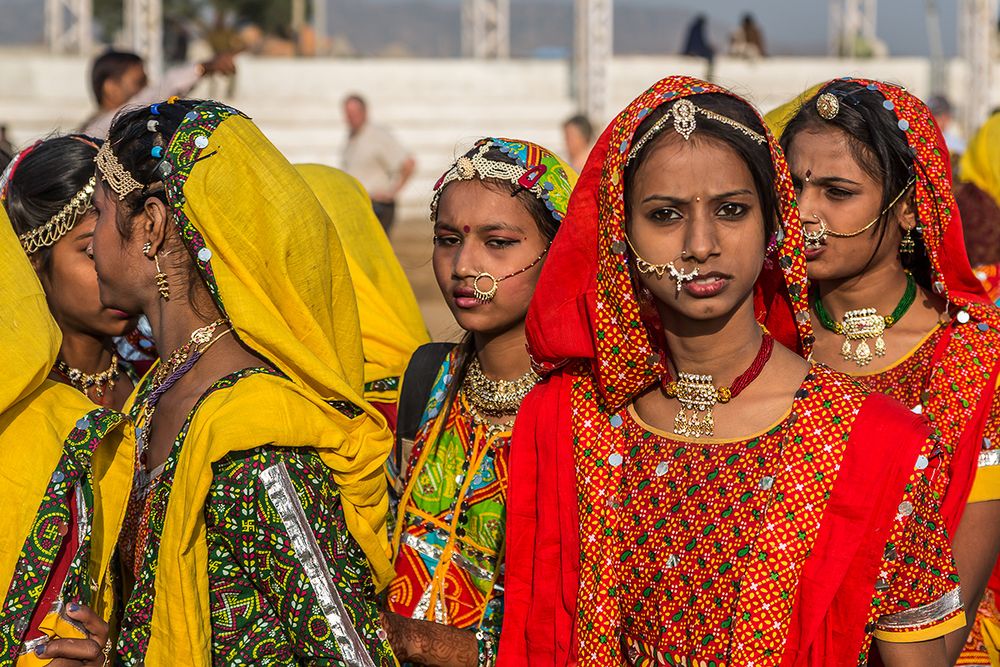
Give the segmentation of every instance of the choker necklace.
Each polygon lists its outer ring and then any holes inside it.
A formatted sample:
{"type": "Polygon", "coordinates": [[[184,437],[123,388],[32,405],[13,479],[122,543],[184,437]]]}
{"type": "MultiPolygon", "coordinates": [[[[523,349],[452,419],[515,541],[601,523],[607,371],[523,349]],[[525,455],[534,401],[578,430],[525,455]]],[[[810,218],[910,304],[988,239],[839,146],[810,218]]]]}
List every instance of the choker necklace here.
{"type": "Polygon", "coordinates": [[[523,400],[541,378],[532,370],[514,380],[492,380],[483,373],[478,357],[473,357],[468,366],[462,389],[475,411],[493,418],[516,415],[523,400]]]}
{"type": "Polygon", "coordinates": [[[852,360],[860,367],[867,366],[873,359],[872,349],[866,340],[874,338],[874,356],[883,357],[886,352],[886,345],[883,336],[884,332],[901,319],[915,301],[917,289],[915,280],[911,273],[906,271],[907,285],[901,300],[889,316],[880,316],[875,308],[866,308],[847,311],[840,323],[834,321],[818,297],[813,302],[813,309],[823,327],[845,337],[841,352],[842,357],[846,360],[852,360]],[[852,352],[851,343],[856,340],[861,341],[852,352]]]}
{"type": "Polygon", "coordinates": [[[102,372],[91,374],[70,366],[62,360],[57,360],[55,365],[58,372],[64,376],[70,381],[71,385],[86,394],[91,387],[95,387],[96,397],[103,397],[106,391],[112,391],[120,374],[119,359],[116,353],[112,353],[111,362],[109,368],[102,372]]]}
{"type": "Polygon", "coordinates": [[[765,331],[763,335],[759,351],[749,367],[728,386],[715,388],[713,376],[678,372],[678,380],[673,380],[668,369],[661,379],[661,387],[668,398],[677,398],[681,405],[681,409],[676,416],[674,422],[674,434],[695,438],[714,436],[714,418],[712,410],[717,403],[727,403],[737,396],[759,376],[773,352],[774,338],[765,331]]]}

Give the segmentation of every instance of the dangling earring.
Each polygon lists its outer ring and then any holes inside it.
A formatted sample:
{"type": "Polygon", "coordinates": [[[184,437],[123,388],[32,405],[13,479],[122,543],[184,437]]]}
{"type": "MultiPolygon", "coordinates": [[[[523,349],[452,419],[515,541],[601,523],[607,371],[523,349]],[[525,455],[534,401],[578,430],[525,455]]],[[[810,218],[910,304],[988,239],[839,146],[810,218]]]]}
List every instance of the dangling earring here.
{"type": "Polygon", "coordinates": [[[900,244],[900,253],[908,258],[912,256],[915,251],[915,243],[912,237],[912,229],[906,229],[900,244]]]}
{"type": "Polygon", "coordinates": [[[165,301],[169,301],[170,294],[167,276],[161,269],[159,264],[158,254],[153,257],[155,266],[157,272],[155,276],[155,282],[161,298],[165,301]]]}

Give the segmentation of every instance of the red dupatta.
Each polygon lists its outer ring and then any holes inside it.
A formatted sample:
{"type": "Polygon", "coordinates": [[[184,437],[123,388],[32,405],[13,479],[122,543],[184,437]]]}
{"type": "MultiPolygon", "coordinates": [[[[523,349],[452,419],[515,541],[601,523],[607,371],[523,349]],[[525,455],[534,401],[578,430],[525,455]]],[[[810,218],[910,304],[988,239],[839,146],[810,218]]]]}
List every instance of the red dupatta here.
{"type": "MultiPolygon", "coordinates": [[[[631,279],[625,241],[623,172],[636,130],[651,110],[678,98],[714,93],[733,95],[720,87],[688,77],[668,77],[644,92],[608,126],[589,157],[541,274],[527,320],[528,344],[536,366],[546,371],[563,367],[542,382],[523,404],[514,431],[507,513],[505,617],[498,662],[501,667],[530,665],[613,664],[620,659],[610,647],[618,638],[598,633],[615,601],[598,583],[610,564],[593,544],[612,534],[608,511],[592,499],[602,494],[588,474],[602,465],[598,457],[590,458],[585,447],[598,434],[597,426],[581,419],[580,397],[607,418],[663,374],[665,361],[642,319],[631,279]]],[[[885,538],[924,435],[919,418],[882,396],[867,400],[852,430],[853,455],[845,456],[840,474],[854,482],[835,487],[811,557],[805,566],[783,665],[834,665],[857,656],[864,639],[874,581],[883,554],[861,548],[885,538]]],[[[777,141],[767,132],[784,235],[772,260],[759,276],[754,293],[755,312],[779,342],[805,356],[813,341],[808,312],[802,229],[789,171],[777,141]]]]}
{"type": "MultiPolygon", "coordinates": [[[[915,179],[914,196],[922,238],[931,267],[931,275],[925,277],[935,293],[969,314],[965,322],[953,317],[935,352],[931,367],[945,369],[944,374],[932,376],[930,393],[942,395],[948,409],[935,410],[924,406],[927,416],[950,450],[950,477],[940,510],[950,533],[957,529],[975,478],[984,430],[994,398],[1000,359],[997,332],[1000,327],[1000,313],[975,275],[968,260],[959,209],[953,193],[951,160],[944,138],[931,113],[922,101],[899,86],[861,78],[846,78],[826,82],[817,94],[838,81],[852,81],[885,98],[883,106],[895,116],[910,148],[915,179]],[[985,368],[981,375],[957,368],[956,364],[965,356],[961,349],[970,345],[976,348],[976,364],[985,368]]],[[[815,96],[805,103],[814,103],[815,96]]]]}

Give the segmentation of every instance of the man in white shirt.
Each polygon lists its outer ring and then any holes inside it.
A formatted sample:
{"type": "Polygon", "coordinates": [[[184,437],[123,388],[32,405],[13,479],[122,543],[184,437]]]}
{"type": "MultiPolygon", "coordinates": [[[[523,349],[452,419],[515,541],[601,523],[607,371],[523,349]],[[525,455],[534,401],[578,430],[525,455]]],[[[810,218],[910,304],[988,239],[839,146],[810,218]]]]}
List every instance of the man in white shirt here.
{"type": "Polygon", "coordinates": [[[115,115],[125,106],[144,106],[159,102],[175,95],[181,97],[187,95],[204,76],[216,73],[230,75],[236,72],[232,53],[222,53],[203,63],[179,66],[168,70],[161,84],[150,86],[148,82],[143,60],[134,53],[109,50],[95,60],[91,72],[91,85],[98,107],[97,111],[85,122],[80,131],[84,134],[102,139],[106,137],[115,115]]]}
{"type": "Polygon", "coordinates": [[[358,179],[369,193],[375,214],[388,234],[394,221],[397,195],[411,176],[415,167],[415,160],[387,129],[368,122],[366,101],[358,95],[349,95],[344,102],[344,115],[349,128],[349,135],[343,156],[343,169],[358,179]]]}

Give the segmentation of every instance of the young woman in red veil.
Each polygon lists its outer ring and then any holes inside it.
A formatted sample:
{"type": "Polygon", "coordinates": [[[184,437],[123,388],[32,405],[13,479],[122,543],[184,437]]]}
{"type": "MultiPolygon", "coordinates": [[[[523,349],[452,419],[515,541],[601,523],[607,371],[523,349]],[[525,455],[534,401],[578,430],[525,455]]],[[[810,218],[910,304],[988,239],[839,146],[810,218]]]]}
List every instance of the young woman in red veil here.
{"type": "Polygon", "coordinates": [[[721,88],[695,79],[673,76],[657,83],[621,112],[596,144],[539,281],[527,325],[532,359],[550,374],[523,403],[514,433],[508,513],[506,614],[499,655],[499,665],[597,665],[832,666],[864,664],[873,639],[887,665],[945,665],[943,636],[964,623],[954,565],[930,485],[940,457],[922,419],[843,374],[805,360],[812,343],[801,224],[783,154],[749,104],[721,88]]]}
{"type": "MultiPolygon", "coordinates": [[[[863,380],[867,386],[900,400],[905,406],[926,416],[942,446],[942,468],[932,485],[942,499],[942,515],[950,536],[962,583],[962,599],[973,638],[958,665],[999,665],[1000,618],[994,592],[986,586],[1000,551],[1000,409],[996,389],[1000,367],[1000,315],[970,267],[963,236],[962,222],[952,191],[951,168],[945,141],[925,104],[899,86],[861,79],[836,79],[806,98],[783,130],[782,138],[797,191],[806,239],[812,321],[816,332],[815,359],[863,380]]],[[[959,632],[948,637],[949,665],[958,660],[966,634],[959,632]]]]}

